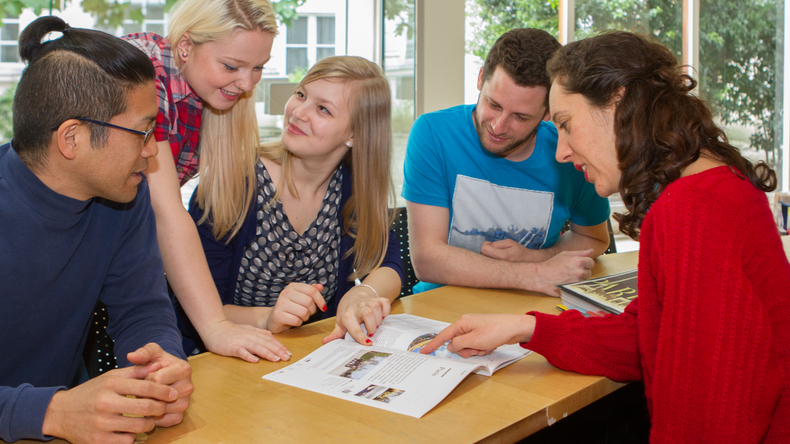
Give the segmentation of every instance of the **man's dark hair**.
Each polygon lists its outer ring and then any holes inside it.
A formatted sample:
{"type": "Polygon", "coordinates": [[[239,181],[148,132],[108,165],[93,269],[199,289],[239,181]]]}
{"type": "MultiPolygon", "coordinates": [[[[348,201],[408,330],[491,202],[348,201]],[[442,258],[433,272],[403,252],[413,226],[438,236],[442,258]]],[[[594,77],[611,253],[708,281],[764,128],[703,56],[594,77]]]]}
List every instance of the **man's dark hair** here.
{"type": "Polygon", "coordinates": [[[519,28],[508,31],[499,37],[487,55],[483,70],[483,83],[492,77],[497,67],[501,66],[517,85],[524,87],[544,86],[549,90],[551,83],[545,67],[547,62],[561,46],[555,38],[545,31],[532,28],[519,28]]]}
{"type": "MultiPolygon", "coordinates": [[[[13,105],[14,149],[30,168],[41,166],[46,160],[47,147],[51,139],[51,130],[71,118],[84,117],[102,121],[107,121],[126,111],[128,90],[154,80],[155,74],[152,63],[144,53],[129,43],[101,31],[71,28],[61,18],[49,16],[39,18],[26,27],[19,38],[20,58],[28,63],[18,84],[13,105]],[[42,39],[50,32],[61,32],[63,36],[42,43],[42,39]]],[[[90,124],[91,146],[98,148],[106,145],[108,127],[90,124]]]]}

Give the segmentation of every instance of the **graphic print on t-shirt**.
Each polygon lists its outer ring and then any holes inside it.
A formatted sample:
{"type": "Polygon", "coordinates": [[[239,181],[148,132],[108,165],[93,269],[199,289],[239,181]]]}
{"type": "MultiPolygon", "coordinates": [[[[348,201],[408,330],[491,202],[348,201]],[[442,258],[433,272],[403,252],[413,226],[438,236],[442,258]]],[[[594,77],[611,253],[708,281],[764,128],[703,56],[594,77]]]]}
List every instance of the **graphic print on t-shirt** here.
{"type": "Polygon", "coordinates": [[[458,175],[453,198],[453,212],[448,244],[479,253],[482,242],[511,239],[532,249],[539,249],[545,242],[552,214],[554,193],[500,186],[484,180],[458,175]]]}

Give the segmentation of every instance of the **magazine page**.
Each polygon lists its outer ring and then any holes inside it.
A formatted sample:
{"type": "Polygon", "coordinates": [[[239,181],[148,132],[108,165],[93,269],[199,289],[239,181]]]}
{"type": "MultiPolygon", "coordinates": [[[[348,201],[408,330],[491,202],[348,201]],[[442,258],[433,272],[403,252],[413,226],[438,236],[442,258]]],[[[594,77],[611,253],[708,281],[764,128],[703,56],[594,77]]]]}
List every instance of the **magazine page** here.
{"type": "Polygon", "coordinates": [[[376,346],[363,346],[354,341],[336,340],[325,345],[296,363],[264,376],[264,379],[289,385],[397,413],[420,418],[440,402],[466,377],[476,369],[476,365],[468,362],[443,359],[376,346]]]}
{"type": "MultiPolygon", "coordinates": [[[[440,332],[451,324],[408,314],[394,314],[386,317],[371,339],[374,346],[380,346],[417,353],[440,332]]],[[[475,372],[485,376],[490,376],[497,370],[531,353],[531,351],[525,349],[516,344],[502,346],[488,356],[476,356],[468,358],[464,358],[447,350],[447,343],[429,355],[447,359],[460,360],[482,367],[475,372]]],[[[349,341],[354,341],[348,333],[345,339],[349,341]]]]}

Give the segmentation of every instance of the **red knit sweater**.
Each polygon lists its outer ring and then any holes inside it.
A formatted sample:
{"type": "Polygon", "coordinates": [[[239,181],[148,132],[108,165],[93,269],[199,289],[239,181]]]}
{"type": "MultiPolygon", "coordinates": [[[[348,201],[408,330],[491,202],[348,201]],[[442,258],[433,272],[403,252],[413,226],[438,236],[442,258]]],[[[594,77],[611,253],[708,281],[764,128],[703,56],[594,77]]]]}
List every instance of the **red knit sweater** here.
{"type": "Polygon", "coordinates": [[[602,375],[618,381],[644,380],[652,422],[651,443],[707,442],[719,443],[790,443],[790,268],[764,194],[724,166],[680,179],[669,185],[650,209],[641,227],[638,280],[639,296],[622,315],[587,319],[574,310],[557,316],[535,313],[537,324],[532,340],[524,346],[545,356],[555,366],[580,373],[602,375]]]}

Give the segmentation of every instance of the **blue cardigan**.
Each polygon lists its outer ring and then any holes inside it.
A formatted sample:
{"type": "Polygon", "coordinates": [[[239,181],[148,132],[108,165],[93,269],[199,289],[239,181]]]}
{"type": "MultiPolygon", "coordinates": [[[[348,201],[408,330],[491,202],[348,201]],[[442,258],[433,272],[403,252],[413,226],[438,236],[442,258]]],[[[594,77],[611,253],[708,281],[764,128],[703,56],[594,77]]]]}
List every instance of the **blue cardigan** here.
{"type": "MultiPolygon", "coordinates": [[[[238,274],[245,248],[255,239],[257,223],[257,213],[263,205],[258,203],[254,198],[246,218],[238,234],[226,244],[227,239],[217,240],[212,233],[212,224],[208,221],[197,227],[212,276],[223,304],[233,304],[238,274]]],[[[328,308],[321,318],[335,316],[340,298],[355,284],[347,279],[353,271],[353,255],[345,257],[355,240],[345,232],[341,238],[339,255],[340,259],[338,270],[337,291],[328,303],[328,308]]],[[[182,308],[174,298],[179,327],[184,338],[184,348],[188,355],[196,348],[203,352],[205,348],[196,331],[188,319],[182,308]]],[[[387,251],[380,267],[389,267],[397,272],[402,282],[404,278],[403,264],[400,255],[400,245],[392,227],[389,234],[387,251]]],[[[341,188],[340,208],[344,207],[352,193],[352,176],[349,167],[345,167],[341,188]]],[[[196,203],[196,191],[190,201],[189,212],[196,223],[203,216],[203,212],[196,203]]]]}

